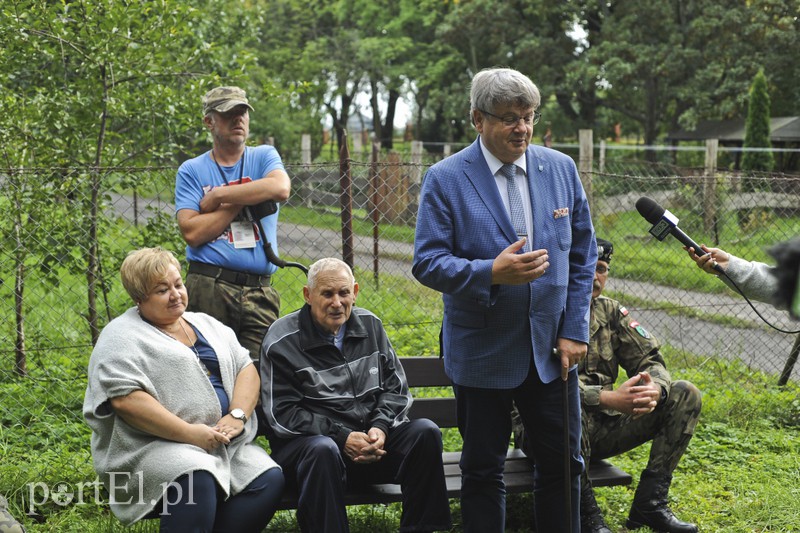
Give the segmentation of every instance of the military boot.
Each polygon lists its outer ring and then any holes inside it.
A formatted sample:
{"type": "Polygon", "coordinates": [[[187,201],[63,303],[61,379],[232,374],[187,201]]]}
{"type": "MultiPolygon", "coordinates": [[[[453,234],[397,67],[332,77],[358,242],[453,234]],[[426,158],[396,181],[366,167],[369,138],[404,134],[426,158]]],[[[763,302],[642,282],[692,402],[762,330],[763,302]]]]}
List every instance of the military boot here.
{"type": "Polygon", "coordinates": [[[698,533],[697,525],[678,520],[667,505],[667,498],[672,476],[645,469],[641,475],[626,525],[627,529],[636,529],[647,526],[658,533],[698,533]]]}
{"type": "Polygon", "coordinates": [[[604,521],[602,513],[597,504],[591,484],[582,481],[581,490],[580,511],[581,533],[612,533],[604,521]]]}

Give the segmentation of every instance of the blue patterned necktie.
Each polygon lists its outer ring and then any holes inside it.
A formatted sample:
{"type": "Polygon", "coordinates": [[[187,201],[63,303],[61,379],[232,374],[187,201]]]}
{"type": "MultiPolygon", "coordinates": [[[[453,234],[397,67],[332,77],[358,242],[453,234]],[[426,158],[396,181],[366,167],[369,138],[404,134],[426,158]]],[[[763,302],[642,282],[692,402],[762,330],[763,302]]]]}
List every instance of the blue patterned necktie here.
{"type": "MultiPolygon", "coordinates": [[[[509,202],[510,216],[514,229],[517,234],[518,238],[527,237],[527,229],[525,219],[525,214],[521,194],[515,182],[516,170],[516,165],[512,164],[505,164],[500,168],[500,172],[507,178],[507,191],[509,202]]],[[[521,251],[526,252],[530,250],[529,239],[521,251]]]]}

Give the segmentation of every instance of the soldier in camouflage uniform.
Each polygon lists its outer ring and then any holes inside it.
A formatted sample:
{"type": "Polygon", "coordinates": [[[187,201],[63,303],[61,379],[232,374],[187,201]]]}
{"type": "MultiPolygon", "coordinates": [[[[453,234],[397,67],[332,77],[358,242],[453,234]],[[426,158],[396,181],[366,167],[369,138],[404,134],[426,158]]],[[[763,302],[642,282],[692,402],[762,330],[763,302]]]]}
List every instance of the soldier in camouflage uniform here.
{"type": "Polygon", "coordinates": [[[25,529],[10,513],[7,509],[7,501],[4,497],[0,495],[0,533],[25,533],[25,529]]]}
{"type": "MultiPolygon", "coordinates": [[[[596,502],[587,472],[590,461],[612,457],[652,440],[648,466],[641,474],[626,526],[629,530],[647,526],[657,532],[698,532],[696,525],[678,520],[667,505],[667,496],[673,473],[689,444],[701,410],[701,395],[697,387],[687,381],[672,381],[659,348],[659,342],[631,316],[628,310],[618,302],[601,295],[607,279],[613,248],[609,241],[598,238],[598,259],[593,288],[590,327],[590,341],[587,355],[578,365],[582,412],[582,451],[587,468],[581,478],[581,533],[610,533],[596,502]],[[629,379],[614,389],[621,368],[625,371],[629,379]]],[[[515,438],[523,441],[520,445],[524,451],[524,437],[515,425],[515,438]]]]}

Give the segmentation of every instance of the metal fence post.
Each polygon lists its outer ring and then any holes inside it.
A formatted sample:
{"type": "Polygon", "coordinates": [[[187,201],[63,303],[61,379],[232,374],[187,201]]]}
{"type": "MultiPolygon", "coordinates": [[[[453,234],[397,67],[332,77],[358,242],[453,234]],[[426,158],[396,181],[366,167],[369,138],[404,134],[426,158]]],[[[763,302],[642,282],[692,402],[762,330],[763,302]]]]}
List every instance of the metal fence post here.
{"type": "Polygon", "coordinates": [[[311,134],[302,134],[301,139],[301,163],[306,166],[311,164],[311,134]]]}
{"type": "Polygon", "coordinates": [[[416,185],[420,184],[421,178],[421,169],[423,149],[423,142],[415,140],[411,142],[411,162],[412,168],[410,174],[412,183],[416,185]]]}
{"type": "Polygon", "coordinates": [[[580,178],[584,188],[591,213],[593,212],[594,204],[592,194],[592,182],[593,146],[593,131],[589,129],[581,129],[579,132],[579,168],[580,178]]]}
{"type": "Polygon", "coordinates": [[[706,233],[714,234],[714,244],[719,244],[719,235],[717,225],[717,202],[716,179],[718,144],[718,139],[709,139],[706,141],[705,164],[705,178],[703,184],[703,211],[704,229],[706,233]]]}
{"type": "Polygon", "coordinates": [[[795,340],[794,344],[784,367],[780,375],[778,382],[778,386],[785,386],[787,383],[792,373],[794,367],[800,354],[800,335],[798,335],[795,340]]]}
{"type": "Polygon", "coordinates": [[[606,143],[605,139],[601,139],[599,145],[599,173],[603,173],[605,169],[606,147],[606,143]]]}

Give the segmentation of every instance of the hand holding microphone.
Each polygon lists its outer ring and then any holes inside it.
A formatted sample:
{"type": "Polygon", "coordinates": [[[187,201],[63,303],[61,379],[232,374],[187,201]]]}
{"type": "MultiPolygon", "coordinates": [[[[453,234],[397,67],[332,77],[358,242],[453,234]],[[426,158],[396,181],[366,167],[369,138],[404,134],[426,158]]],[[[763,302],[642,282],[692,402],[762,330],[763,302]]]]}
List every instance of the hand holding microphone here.
{"type": "MultiPolygon", "coordinates": [[[[659,240],[663,240],[669,233],[681,242],[687,250],[693,250],[694,254],[701,259],[707,255],[711,256],[703,260],[703,266],[696,259],[695,261],[702,269],[708,260],[712,269],[720,273],[725,272],[719,263],[719,259],[714,257],[707,248],[701,247],[678,227],[678,218],[649,197],[641,197],[636,203],[636,208],[640,215],[654,226],[648,231],[659,240]]],[[[694,259],[692,252],[690,251],[690,256],[694,259]]]]}
{"type": "Polygon", "coordinates": [[[727,270],[730,256],[728,253],[718,248],[709,248],[703,245],[702,246],[703,255],[698,256],[693,248],[688,248],[687,252],[690,257],[697,265],[700,269],[712,275],[716,275],[727,270]]]}
{"type": "MultiPolygon", "coordinates": [[[[757,294],[755,286],[762,290],[768,283],[769,274],[752,277],[759,282],[746,294],[726,271],[731,258],[730,254],[719,249],[700,246],[678,228],[678,218],[648,197],[641,197],[636,203],[636,207],[641,216],[654,226],[648,231],[659,240],[663,240],[670,233],[683,244],[690,256],[700,268],[709,273],[721,273],[735,290],[744,296],[748,303],[754,311],[767,325],[783,333],[796,334],[800,331],[789,331],[775,326],[765,319],[753,305],[748,294],[757,294]]],[[[778,280],[777,289],[772,297],[778,308],[789,308],[794,317],[800,319],[800,236],[794,239],[777,245],[770,250],[770,254],[778,260],[779,267],[772,268],[772,277],[778,280]]],[[[762,272],[760,268],[750,268],[750,272],[762,272]]],[[[753,297],[762,301],[768,301],[769,298],[753,297]]],[[[764,267],[769,268],[765,265],[758,263],[764,267]]]]}

